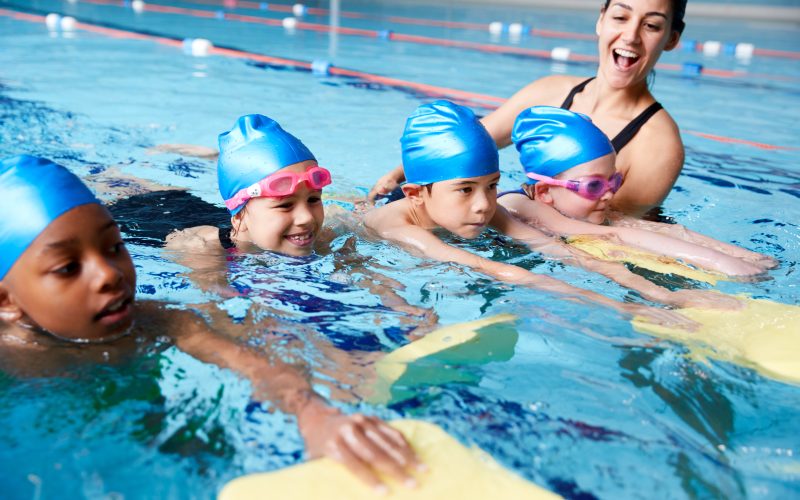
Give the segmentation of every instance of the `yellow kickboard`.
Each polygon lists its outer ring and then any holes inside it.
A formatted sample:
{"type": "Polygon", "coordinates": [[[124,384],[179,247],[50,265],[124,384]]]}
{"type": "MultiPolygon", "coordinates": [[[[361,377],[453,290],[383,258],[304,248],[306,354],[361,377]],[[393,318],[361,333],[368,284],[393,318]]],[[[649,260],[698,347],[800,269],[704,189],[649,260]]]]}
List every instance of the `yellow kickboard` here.
{"type": "Polygon", "coordinates": [[[689,308],[678,311],[701,325],[697,331],[685,331],[648,323],[636,317],[633,324],[638,331],[660,337],[676,340],[690,347],[695,355],[735,363],[755,370],[767,377],[782,381],[796,384],[800,383],[800,307],[765,300],[744,299],[746,307],[738,311],[689,308]]]}
{"type": "Polygon", "coordinates": [[[714,285],[719,281],[727,279],[725,275],[708,271],[696,269],[669,257],[661,256],[637,248],[619,244],[593,236],[579,236],[568,237],[567,243],[601,260],[619,262],[627,262],[641,268],[662,274],[678,275],[690,279],[714,285]]]}
{"type": "Polygon", "coordinates": [[[390,353],[375,364],[377,379],[373,385],[365,390],[367,401],[373,404],[383,404],[400,401],[414,395],[413,386],[422,384],[428,385],[452,382],[471,382],[475,376],[462,370],[452,369],[447,364],[482,364],[494,361],[504,361],[510,359],[513,355],[518,335],[512,324],[517,318],[510,314],[501,314],[478,320],[450,325],[434,331],[390,353]]]}
{"type": "Polygon", "coordinates": [[[219,500],[282,499],[312,500],[323,499],[370,500],[380,499],[393,500],[441,500],[446,499],[473,500],[512,499],[516,500],[535,499],[555,499],[560,497],[525,480],[505,469],[479,448],[467,448],[434,424],[412,420],[399,420],[390,424],[402,432],[413,447],[421,461],[427,465],[428,471],[414,474],[419,484],[416,488],[410,489],[384,478],[390,489],[389,495],[378,495],[337,462],[327,458],[315,460],[274,472],[249,475],[233,480],[227,484],[219,494],[219,500]]]}

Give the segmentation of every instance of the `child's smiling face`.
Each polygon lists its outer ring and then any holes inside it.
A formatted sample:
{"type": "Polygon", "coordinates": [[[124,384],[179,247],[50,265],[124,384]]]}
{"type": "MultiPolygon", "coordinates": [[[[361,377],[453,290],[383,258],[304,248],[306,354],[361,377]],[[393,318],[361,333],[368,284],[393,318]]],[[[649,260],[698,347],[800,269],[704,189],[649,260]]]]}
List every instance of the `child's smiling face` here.
{"type": "Polygon", "coordinates": [[[123,332],[131,326],[133,319],[133,305],[136,281],[134,265],[123,243],[118,227],[107,210],[99,204],[92,203],[75,207],[57,218],[39,235],[14,264],[0,284],[0,312],[5,320],[42,328],[64,339],[82,342],[109,339],[123,332]]]}
{"type": "MultiPolygon", "coordinates": [[[[312,253],[315,241],[318,236],[324,221],[324,211],[321,197],[322,191],[309,188],[306,182],[302,182],[297,187],[296,191],[289,196],[279,198],[261,197],[251,199],[242,211],[234,219],[233,223],[238,235],[263,249],[291,256],[305,256],[312,253]]],[[[287,171],[301,173],[317,165],[316,161],[310,160],[291,165],[277,171],[276,173],[287,171]]]]}

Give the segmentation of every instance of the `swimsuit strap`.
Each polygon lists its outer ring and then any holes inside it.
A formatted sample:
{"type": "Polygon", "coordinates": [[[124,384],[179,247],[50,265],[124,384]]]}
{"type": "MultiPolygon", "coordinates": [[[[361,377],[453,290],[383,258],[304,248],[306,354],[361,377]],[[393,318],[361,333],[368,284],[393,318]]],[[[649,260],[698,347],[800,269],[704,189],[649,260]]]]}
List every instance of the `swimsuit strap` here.
{"type": "MultiPolygon", "coordinates": [[[[652,116],[664,107],[659,102],[655,102],[647,108],[635,118],[612,139],[612,144],[617,154],[634,137],[639,130],[652,116]]],[[[573,103],[575,95],[583,91],[587,84],[596,77],[592,77],[576,85],[570,92],[562,104],[560,108],[569,110],[573,103]]]]}
{"type": "Polygon", "coordinates": [[[499,193],[497,196],[498,199],[509,194],[520,194],[525,196],[528,197],[528,196],[527,192],[523,189],[522,188],[518,188],[518,189],[506,191],[499,193]]]}
{"type": "Polygon", "coordinates": [[[575,95],[583,91],[586,85],[590,82],[596,78],[592,77],[575,86],[570,92],[560,107],[563,109],[569,110],[572,106],[575,95]]]}
{"type": "Polygon", "coordinates": [[[235,248],[235,244],[230,237],[231,232],[233,228],[224,227],[220,227],[218,234],[220,243],[223,248],[227,250],[228,249],[235,248]]]}
{"type": "Polygon", "coordinates": [[[616,152],[619,152],[636,134],[639,130],[652,116],[664,107],[658,102],[654,102],[634,119],[621,131],[612,140],[612,144],[616,152]]]}

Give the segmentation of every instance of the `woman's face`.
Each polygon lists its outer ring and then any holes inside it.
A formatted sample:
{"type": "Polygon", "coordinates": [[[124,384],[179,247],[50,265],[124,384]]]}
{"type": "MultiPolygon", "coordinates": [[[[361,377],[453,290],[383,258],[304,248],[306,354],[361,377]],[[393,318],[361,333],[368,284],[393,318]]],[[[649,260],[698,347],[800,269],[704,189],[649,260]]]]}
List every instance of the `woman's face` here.
{"type": "MultiPolygon", "coordinates": [[[[243,211],[234,219],[233,224],[237,231],[237,236],[248,240],[260,248],[292,256],[305,256],[312,253],[314,243],[320,232],[324,219],[324,213],[320,190],[310,189],[306,182],[301,182],[292,195],[280,198],[261,197],[250,200],[243,211]]],[[[318,164],[314,161],[305,161],[283,168],[277,172],[288,171],[302,173],[318,164]]]]}
{"type": "Polygon", "coordinates": [[[646,80],[664,50],[671,50],[677,45],[680,35],[671,28],[673,15],[672,2],[668,0],[612,0],[597,21],[596,30],[599,40],[599,72],[613,88],[626,88],[646,80]]]}

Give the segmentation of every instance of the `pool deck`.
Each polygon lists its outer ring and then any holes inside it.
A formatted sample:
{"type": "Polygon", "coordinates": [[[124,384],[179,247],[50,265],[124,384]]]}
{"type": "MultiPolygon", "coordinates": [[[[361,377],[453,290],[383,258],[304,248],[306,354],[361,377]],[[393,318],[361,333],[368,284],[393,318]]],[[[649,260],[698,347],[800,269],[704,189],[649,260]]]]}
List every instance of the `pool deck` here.
{"type": "MultiPolygon", "coordinates": [[[[800,24],[800,7],[767,6],[754,4],[695,3],[690,1],[687,5],[686,19],[689,24],[694,17],[741,19],[756,21],[768,21],[800,24]]],[[[498,5],[551,7],[562,9],[600,10],[601,0],[457,0],[461,3],[494,4],[498,5]]]]}

